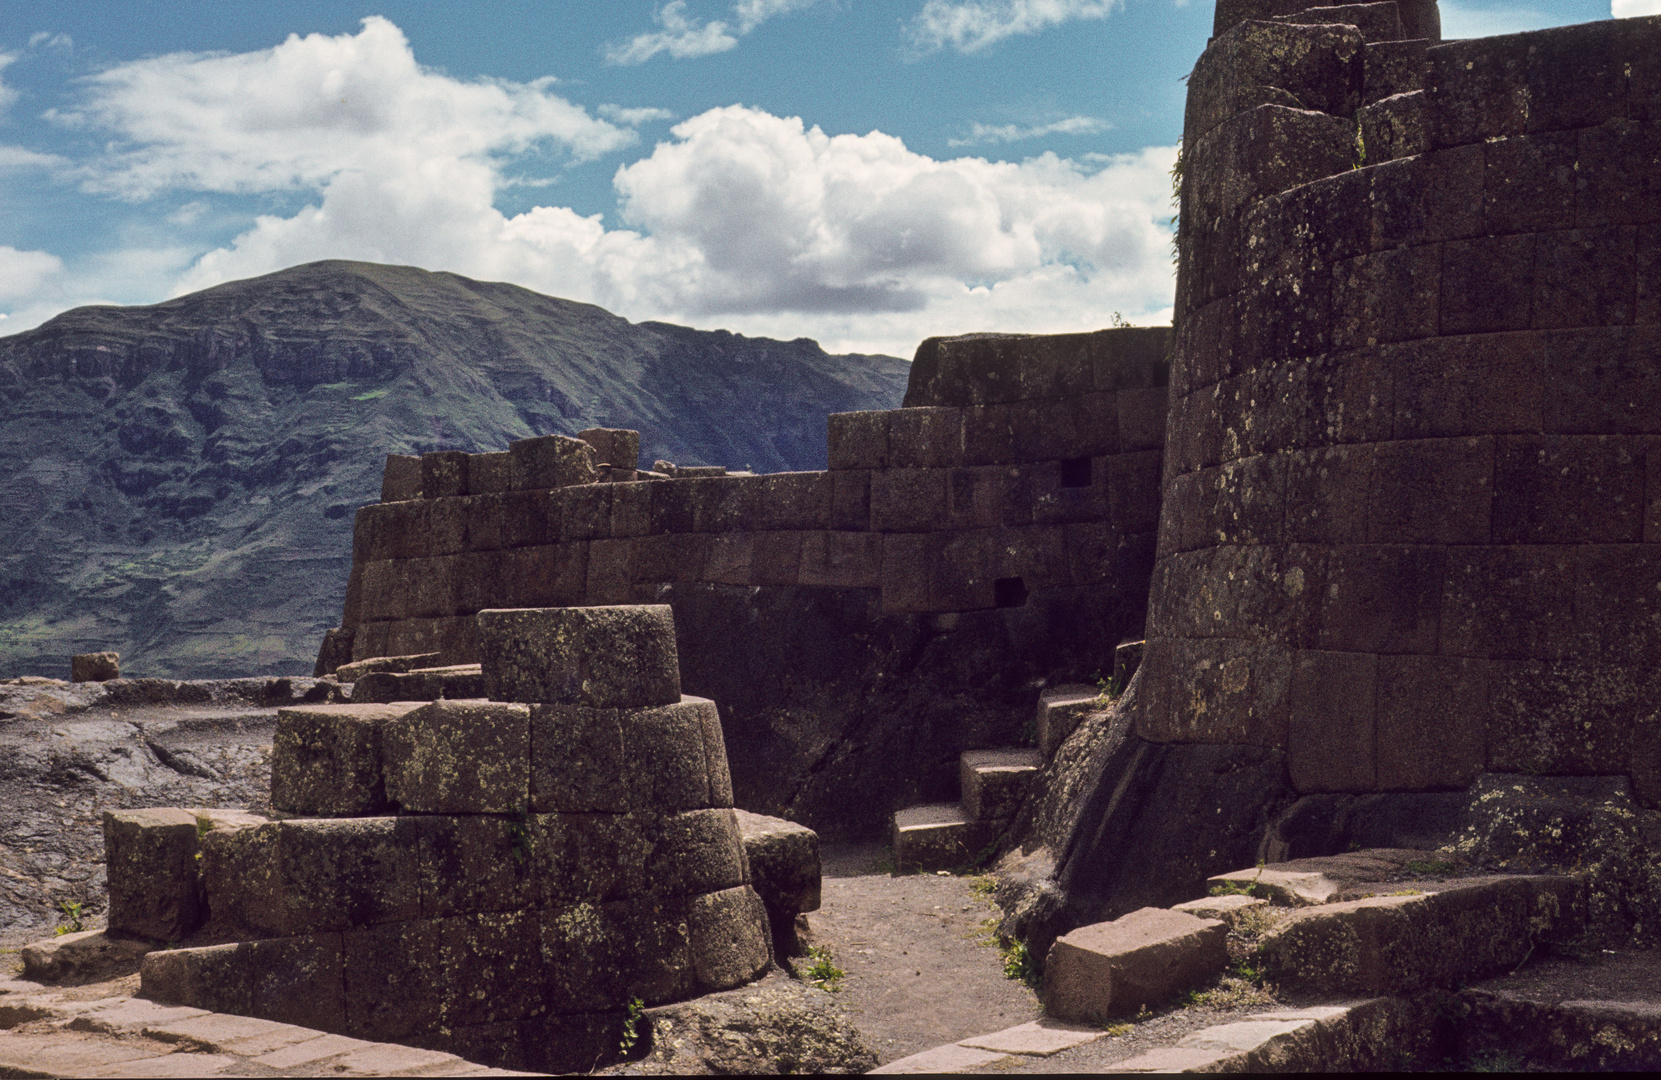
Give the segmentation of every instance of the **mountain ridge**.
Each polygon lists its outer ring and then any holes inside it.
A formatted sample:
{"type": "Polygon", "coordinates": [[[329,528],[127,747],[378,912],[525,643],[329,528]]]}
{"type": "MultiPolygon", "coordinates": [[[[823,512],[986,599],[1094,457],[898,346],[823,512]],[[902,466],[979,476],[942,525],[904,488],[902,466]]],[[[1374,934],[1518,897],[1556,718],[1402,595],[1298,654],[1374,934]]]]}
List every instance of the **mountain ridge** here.
{"type": "Polygon", "coordinates": [[[808,338],[785,342],[620,318],[598,307],[447,273],[331,259],[141,307],[90,306],[71,310],[32,330],[0,338],[0,671],[64,667],[70,653],[117,648],[131,673],[175,677],[298,673],[308,668],[322,629],[336,624],[349,561],[352,511],[376,498],[385,453],[503,450],[511,439],[609,425],[642,431],[642,458],[777,471],[823,467],[828,412],[898,407],[910,365],[894,357],[828,355],[808,338]]]}

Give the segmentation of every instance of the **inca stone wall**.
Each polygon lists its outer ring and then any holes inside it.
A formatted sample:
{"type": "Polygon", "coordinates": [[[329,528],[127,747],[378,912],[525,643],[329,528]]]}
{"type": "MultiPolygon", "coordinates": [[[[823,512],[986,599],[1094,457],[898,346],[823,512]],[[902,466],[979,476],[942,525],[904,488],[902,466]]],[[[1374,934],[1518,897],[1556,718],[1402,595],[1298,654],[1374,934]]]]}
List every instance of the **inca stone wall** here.
{"type": "Polygon", "coordinates": [[[1651,804],[1661,791],[1661,392],[1661,18],[1629,19],[1443,45],[1433,39],[1434,4],[1375,4],[1305,11],[1283,0],[1226,0],[1190,82],[1183,165],[1181,255],[1161,522],[1137,731],[1151,741],[1255,745],[1284,751],[1298,792],[1365,792],[1463,788],[1483,771],[1629,775],[1651,804]]]}
{"type": "Polygon", "coordinates": [[[875,589],[885,613],[946,613],[1018,606],[1034,591],[1100,584],[1114,577],[1115,554],[1128,537],[1151,536],[1156,524],[1168,330],[1154,327],[1036,338],[997,336],[929,340],[922,348],[903,410],[832,415],[829,423],[829,471],[668,479],[636,472],[634,460],[602,460],[606,470],[558,454],[582,454],[582,442],[555,437],[527,440],[500,454],[442,453],[389,461],[385,501],[359,510],[343,629],[352,632],[351,659],[439,651],[450,664],[477,660],[472,615],[485,608],[624,603],[654,599],[660,585],[677,583],[875,589]]]}

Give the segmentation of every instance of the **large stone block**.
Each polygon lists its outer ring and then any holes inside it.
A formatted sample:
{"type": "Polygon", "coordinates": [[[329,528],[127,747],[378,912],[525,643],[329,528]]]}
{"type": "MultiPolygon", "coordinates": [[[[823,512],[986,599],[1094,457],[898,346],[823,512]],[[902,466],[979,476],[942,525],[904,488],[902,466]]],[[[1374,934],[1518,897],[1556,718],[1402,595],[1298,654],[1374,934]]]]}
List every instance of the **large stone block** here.
{"type": "Polygon", "coordinates": [[[1422,894],[1381,896],[1302,909],[1264,936],[1261,947],[1270,977],[1283,987],[1343,994],[1394,994],[1450,984],[1516,967],[1546,938],[1571,936],[1584,916],[1583,883],[1573,878],[1516,876],[1459,882],[1422,894]]]}
{"type": "Polygon", "coordinates": [[[188,1006],[335,1032],[345,1030],[346,1021],[341,934],[327,933],[205,947],[159,951],[146,955],[140,974],[140,996],[161,1004],[188,1006]]]}
{"type": "Polygon", "coordinates": [[[441,921],[440,954],[444,980],[442,1023],[449,1027],[515,1021],[542,1015],[549,1009],[543,993],[547,979],[540,939],[540,912],[519,910],[463,915],[441,921]]]}
{"type": "Polygon", "coordinates": [[[1442,440],[1417,440],[1386,443],[1377,445],[1370,493],[1368,538],[1371,543],[1475,544],[1488,542],[1495,488],[1494,469],[1495,442],[1491,437],[1442,440]]]}
{"type": "Polygon", "coordinates": [[[505,452],[469,454],[467,473],[467,495],[478,496],[512,491],[512,454],[505,452]]]}
{"type": "Polygon", "coordinates": [[[1424,90],[1427,42],[1423,40],[1409,40],[1371,42],[1365,47],[1363,107],[1396,95],[1416,92],[1424,90]]]}
{"type": "Polygon", "coordinates": [[[417,707],[414,703],[321,705],[279,710],[271,761],[271,805],[279,811],[306,816],[347,816],[373,814],[387,809],[381,754],[381,727],[387,722],[401,718],[417,707]]]}
{"type": "Polygon", "coordinates": [[[452,498],[468,494],[468,474],[471,455],[461,451],[438,451],[421,455],[422,494],[425,499],[452,498]]]}
{"type": "MultiPolygon", "coordinates": [[[[1424,654],[1437,652],[1444,591],[1447,551],[1440,546],[1370,545],[1336,547],[1327,552],[1322,569],[1325,587],[1318,592],[1315,643],[1319,648],[1340,652],[1411,653],[1424,654]]],[[[1298,629],[1284,626],[1279,632],[1298,629]]]]}
{"type": "Polygon", "coordinates": [[[1541,234],[1536,243],[1531,322],[1536,329],[1625,325],[1633,322],[1636,293],[1636,226],[1629,225],[1541,234]]]}
{"type": "Polygon", "coordinates": [[[1492,236],[1571,229],[1575,224],[1575,200],[1579,169],[1577,136],[1572,131],[1546,134],[1516,135],[1487,142],[1484,146],[1483,226],[1492,236]]]}
{"type": "Polygon", "coordinates": [[[886,468],[889,462],[889,425],[892,413],[888,411],[865,411],[831,414],[828,418],[828,443],[829,465],[830,470],[853,469],[868,470],[886,468]]]}
{"type": "Polygon", "coordinates": [[[103,820],[104,842],[109,892],[109,930],[171,943],[187,937],[205,918],[202,887],[196,863],[198,824],[196,816],[183,809],[161,808],[144,810],[106,811],[103,820]]]}
{"type": "Polygon", "coordinates": [[[730,809],[709,809],[674,814],[658,822],[651,829],[652,847],[645,865],[647,890],[659,896],[693,896],[746,885],[750,876],[745,846],[734,811],[730,809]]]}
{"type": "MultiPolygon", "coordinates": [[[[1543,344],[1545,376],[1551,392],[1544,404],[1544,432],[1551,434],[1661,434],[1661,332],[1650,325],[1632,328],[1606,328],[1573,330],[1538,335],[1543,344]]],[[[1657,259],[1652,288],[1661,293],[1661,259],[1657,259]]],[[[1521,433],[1539,432],[1536,426],[1521,433]]]]}
{"type": "Polygon", "coordinates": [[[597,463],[628,470],[638,470],[640,449],[640,432],[625,429],[593,428],[579,432],[577,437],[595,447],[597,463]]]}
{"type": "Polygon", "coordinates": [[[890,468],[939,468],[960,465],[963,460],[963,409],[948,407],[919,407],[896,410],[889,415],[889,455],[888,464],[890,468]]]}
{"type": "Polygon", "coordinates": [[[1349,171],[1355,164],[1357,151],[1351,119],[1278,104],[1263,104],[1230,117],[1201,137],[1186,152],[1185,192],[1191,184],[1194,192],[1192,203],[1185,197],[1184,218],[1206,221],[1231,214],[1263,196],[1282,192],[1309,182],[1349,171]]]}
{"type": "Polygon", "coordinates": [[[1548,408],[1569,410],[1559,399],[1584,400],[1585,392],[1570,379],[1548,376],[1547,335],[1521,332],[1436,338],[1397,347],[1389,353],[1391,365],[1397,373],[1394,400],[1394,438],[1415,439],[1464,435],[1539,432],[1548,408]]]}
{"type": "Polygon", "coordinates": [[[1226,923],[1163,909],[1142,908],[1118,919],[1079,928],[1057,939],[1047,955],[1041,996],[1047,1015],[1063,1020],[1097,1023],[1157,1004],[1177,992],[1211,979],[1228,964],[1226,923]]]}
{"type": "Polygon", "coordinates": [[[386,798],[409,813],[511,813],[524,810],[530,803],[530,708],[524,704],[478,701],[435,701],[381,726],[386,798]]]}
{"type": "Polygon", "coordinates": [[[559,813],[533,814],[532,827],[537,907],[554,908],[580,903],[603,903],[639,897],[648,891],[648,861],[654,857],[655,847],[648,825],[650,818],[626,813],[559,813]]]}
{"type": "Polygon", "coordinates": [[[1526,131],[1529,107],[1527,76],[1528,37],[1515,35],[1455,42],[1430,48],[1427,53],[1427,132],[1432,148],[1481,143],[1490,137],[1520,135],[1526,131]]]}
{"type": "Polygon", "coordinates": [[[593,447],[582,440],[556,434],[510,442],[509,452],[512,456],[512,485],[514,490],[545,489],[595,483],[598,478],[593,447]]]}
{"type": "MultiPolygon", "coordinates": [[[[275,899],[290,934],[345,929],[416,918],[421,915],[420,828],[397,817],[336,819],[299,819],[275,823],[276,834],[275,899]]],[[[270,825],[241,831],[238,835],[263,833],[270,825]]]]}
{"type": "Polygon", "coordinates": [[[1379,658],[1376,654],[1302,651],[1295,656],[1292,677],[1287,761],[1292,782],[1299,792],[1368,792],[1376,789],[1376,701],[1379,658]]]}
{"type": "Polygon", "coordinates": [[[422,497],[420,456],[411,455],[387,454],[384,470],[380,501],[386,503],[416,499],[422,497]]]}
{"type": "Polygon", "coordinates": [[[1448,550],[1438,652],[1448,655],[1518,659],[1555,659],[1569,654],[1574,644],[1575,551],[1570,547],[1551,545],[1512,545],[1489,547],[1461,547],[1448,550]]]}
{"type": "Polygon", "coordinates": [[[369,1040],[397,1040],[438,1029],[442,1022],[444,998],[448,983],[442,960],[443,920],[417,919],[346,931],[342,935],[346,1022],[344,1033],[369,1040]]]}
{"type": "Polygon", "coordinates": [[[1196,140],[1239,113],[1267,104],[1312,110],[1335,115],[1352,116],[1361,100],[1365,76],[1364,34],[1341,25],[1302,26],[1252,20],[1235,25],[1215,37],[1197,63],[1190,79],[1184,128],[1187,140],[1196,140]]]}
{"type": "Polygon", "coordinates": [[[1501,440],[1495,457],[1494,540],[1515,543],[1634,543],[1642,539],[1645,469],[1643,450],[1636,441],[1615,436],[1517,436],[1501,440]]]}
{"type": "Polygon", "coordinates": [[[842,588],[875,588],[880,583],[882,536],[872,533],[831,531],[804,534],[798,577],[801,585],[842,588]]]}
{"type": "Polygon", "coordinates": [[[691,956],[687,901],[644,897],[605,904],[583,903],[543,911],[540,921],[540,941],[547,978],[543,995],[553,1013],[614,1008],[636,995],[649,1004],[691,996],[697,989],[691,956]]]}
{"type": "Polygon", "coordinates": [[[717,710],[709,700],[684,696],[677,704],[649,709],[604,709],[585,706],[538,705],[532,711],[532,805],[537,812],[671,812],[731,806],[731,788],[717,710]]]}
{"type": "Polygon", "coordinates": [[[1467,788],[1485,766],[1487,754],[1488,666],[1486,661],[1444,656],[1382,656],[1379,661],[1377,689],[1377,788],[1382,791],[1457,790],[1467,788]]]}
{"type": "Polygon", "coordinates": [[[120,678],[119,654],[115,652],[98,652],[100,653],[78,654],[71,657],[71,681],[76,683],[95,682],[104,682],[120,678]]]}
{"type": "Polygon", "coordinates": [[[560,488],[549,492],[547,505],[548,519],[547,536],[549,542],[554,543],[608,539],[612,536],[611,525],[613,485],[600,485],[596,484],[560,488]]]}
{"type": "Polygon", "coordinates": [[[679,699],[679,673],[672,616],[667,605],[550,609],[488,610],[478,614],[480,648],[488,697],[497,700],[634,708],[671,704],[679,699]]]}
{"type": "Polygon", "coordinates": [[[755,892],[747,885],[695,897],[690,903],[687,917],[692,964],[700,991],[711,992],[730,989],[760,977],[772,961],[769,924],[764,905],[755,892]]]}
{"type": "Polygon", "coordinates": [[[750,884],[772,913],[787,914],[792,921],[798,913],[818,910],[821,902],[821,869],[818,834],[804,826],[782,819],[736,810],[737,823],[750,870],[750,884]]]}
{"type": "Polygon", "coordinates": [[[424,918],[441,918],[461,914],[514,910],[538,906],[543,899],[538,878],[540,834],[524,812],[506,815],[426,815],[412,818],[405,827],[415,829],[420,880],[421,912],[424,918]]]}

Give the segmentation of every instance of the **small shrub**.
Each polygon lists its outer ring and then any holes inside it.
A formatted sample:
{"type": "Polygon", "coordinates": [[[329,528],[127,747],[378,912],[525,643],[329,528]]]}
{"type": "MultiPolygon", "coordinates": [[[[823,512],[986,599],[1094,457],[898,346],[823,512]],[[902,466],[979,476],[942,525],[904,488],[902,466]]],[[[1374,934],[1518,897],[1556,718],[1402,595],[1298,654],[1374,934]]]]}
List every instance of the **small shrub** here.
{"type": "Polygon", "coordinates": [[[644,1003],[640,997],[632,997],[627,1004],[619,1048],[626,1055],[634,1049],[640,1037],[640,1026],[644,1016],[644,1003]]]}
{"type": "Polygon", "coordinates": [[[838,992],[842,989],[841,982],[846,977],[846,972],[835,965],[831,952],[823,946],[813,946],[808,949],[807,958],[813,962],[802,971],[802,979],[827,992],[838,992]]]}
{"type": "Polygon", "coordinates": [[[1006,978],[1017,981],[1037,992],[1041,981],[1035,960],[1023,941],[1004,939],[1000,943],[1000,948],[1003,958],[1003,970],[1006,978]]]}
{"type": "Polygon", "coordinates": [[[1109,1025],[1103,1029],[1105,1034],[1109,1037],[1115,1038],[1127,1036],[1134,1031],[1135,1025],[1131,1023],[1122,1022],[1109,1025]]]}
{"type": "Polygon", "coordinates": [[[83,920],[83,912],[84,902],[77,901],[59,900],[58,905],[68,920],[67,924],[59,925],[54,932],[56,936],[80,932],[86,929],[83,920]]]}

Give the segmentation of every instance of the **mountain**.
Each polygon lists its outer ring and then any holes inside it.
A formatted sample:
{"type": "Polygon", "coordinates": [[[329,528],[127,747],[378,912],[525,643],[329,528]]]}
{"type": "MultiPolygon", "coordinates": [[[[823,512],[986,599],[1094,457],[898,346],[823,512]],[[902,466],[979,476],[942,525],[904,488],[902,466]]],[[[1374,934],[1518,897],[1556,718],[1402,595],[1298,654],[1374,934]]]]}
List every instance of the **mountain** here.
{"type": "Polygon", "coordinates": [[[152,306],[76,308],[31,331],[0,339],[0,674],[65,674],[71,653],[116,649],[125,673],[179,678],[308,672],[323,629],[337,624],[349,563],[354,510],[377,499],[385,453],[503,450],[514,439],[608,425],[642,431],[642,458],[773,471],[824,468],[829,412],[899,407],[910,365],[889,356],[827,355],[812,340],[776,341],[650,322],[635,324],[597,308],[511,286],[405,267],[328,260],[225,285],[152,306]]]}

